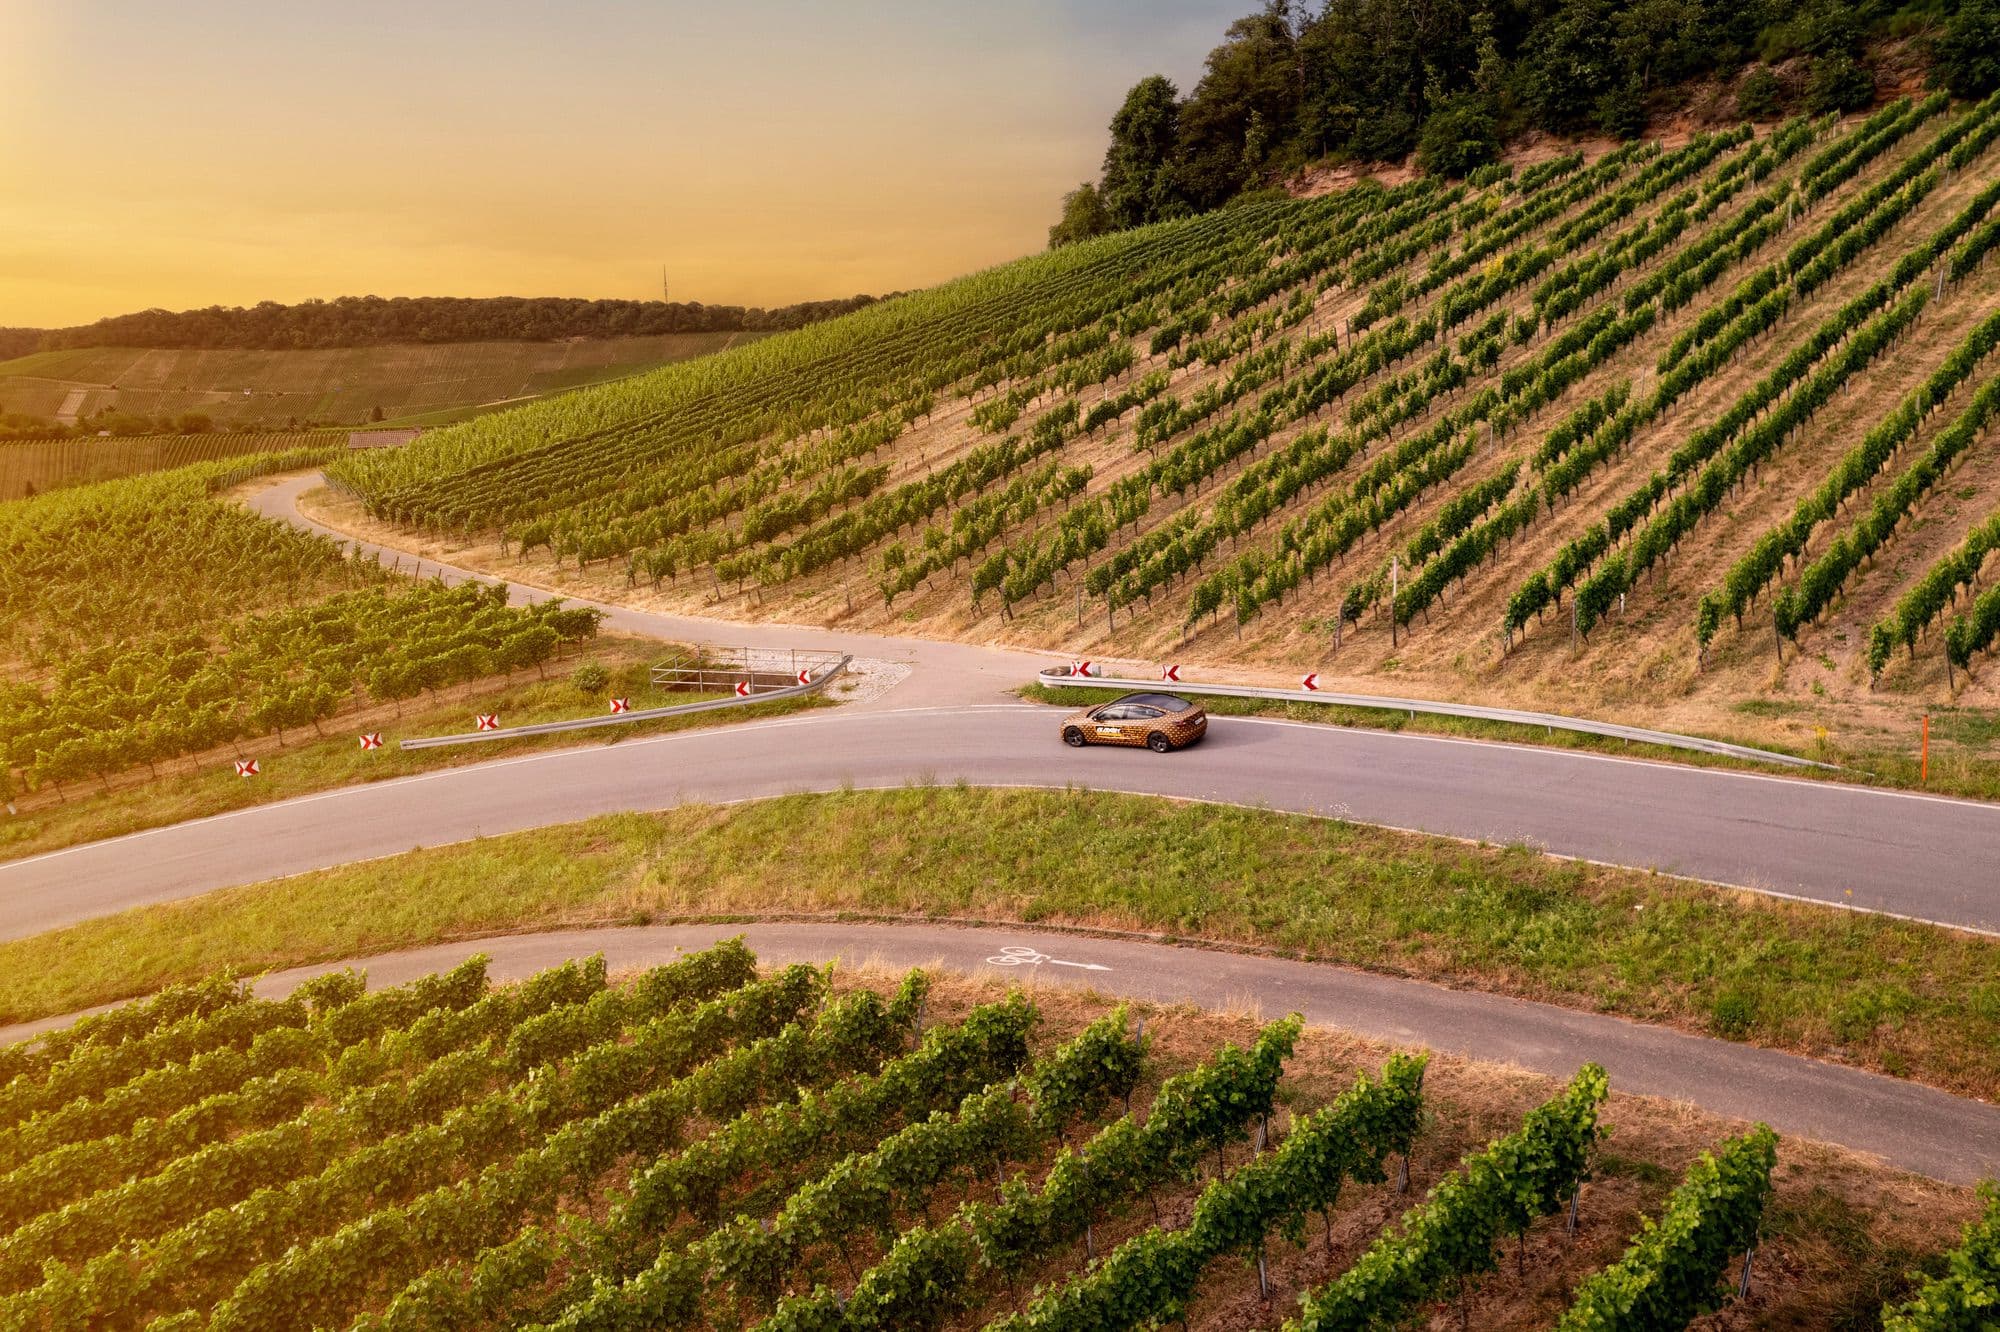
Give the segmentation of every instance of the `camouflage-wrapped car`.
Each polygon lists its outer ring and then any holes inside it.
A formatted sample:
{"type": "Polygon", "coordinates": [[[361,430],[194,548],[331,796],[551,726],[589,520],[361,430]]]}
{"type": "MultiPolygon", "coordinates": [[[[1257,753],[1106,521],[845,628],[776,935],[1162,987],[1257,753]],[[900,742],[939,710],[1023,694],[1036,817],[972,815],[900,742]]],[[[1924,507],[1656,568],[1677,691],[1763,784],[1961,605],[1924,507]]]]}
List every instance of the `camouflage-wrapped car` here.
{"type": "Polygon", "coordinates": [[[1129,694],[1065,717],[1060,730],[1064,743],[1073,747],[1100,744],[1146,747],[1160,754],[1195,743],[1205,734],[1208,722],[1205,710],[1188,700],[1171,694],[1149,692],[1129,694]]]}

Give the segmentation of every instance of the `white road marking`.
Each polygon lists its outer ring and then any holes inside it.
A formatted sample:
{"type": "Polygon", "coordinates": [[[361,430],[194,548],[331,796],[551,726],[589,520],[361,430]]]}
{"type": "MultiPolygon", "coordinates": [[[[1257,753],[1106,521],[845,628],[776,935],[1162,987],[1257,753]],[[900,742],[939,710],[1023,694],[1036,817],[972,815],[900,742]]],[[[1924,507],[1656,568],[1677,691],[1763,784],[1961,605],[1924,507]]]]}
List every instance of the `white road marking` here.
{"type": "Polygon", "coordinates": [[[1107,972],[1113,969],[1105,965],[1069,961],[1055,958],[1032,947],[1020,946],[1010,946],[1002,949],[999,955],[989,956],[985,960],[988,964],[1007,967],[1053,965],[1093,971],[1107,972]]]}

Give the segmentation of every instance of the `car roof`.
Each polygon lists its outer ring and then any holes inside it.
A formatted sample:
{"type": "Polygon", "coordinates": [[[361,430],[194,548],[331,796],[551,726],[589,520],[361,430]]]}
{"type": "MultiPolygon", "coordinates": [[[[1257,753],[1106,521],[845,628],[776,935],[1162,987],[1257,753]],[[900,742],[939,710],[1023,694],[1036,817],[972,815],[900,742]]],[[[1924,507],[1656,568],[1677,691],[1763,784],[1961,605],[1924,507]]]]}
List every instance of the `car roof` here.
{"type": "Polygon", "coordinates": [[[1171,694],[1151,692],[1139,692],[1122,696],[1114,702],[1121,703],[1142,704],[1161,708],[1168,711],[1177,712],[1185,711],[1193,705],[1188,700],[1171,694]]]}

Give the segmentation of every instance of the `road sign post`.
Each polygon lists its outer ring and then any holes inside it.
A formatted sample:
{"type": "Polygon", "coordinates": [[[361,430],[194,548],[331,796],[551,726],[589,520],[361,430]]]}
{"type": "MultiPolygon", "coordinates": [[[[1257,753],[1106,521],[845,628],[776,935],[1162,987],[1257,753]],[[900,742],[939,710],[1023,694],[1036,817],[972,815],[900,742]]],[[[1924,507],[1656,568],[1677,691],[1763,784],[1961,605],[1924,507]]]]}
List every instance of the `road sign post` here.
{"type": "Polygon", "coordinates": [[[1392,554],[1390,611],[1392,642],[1392,648],[1397,647],[1397,604],[1399,597],[1399,558],[1392,554]]]}

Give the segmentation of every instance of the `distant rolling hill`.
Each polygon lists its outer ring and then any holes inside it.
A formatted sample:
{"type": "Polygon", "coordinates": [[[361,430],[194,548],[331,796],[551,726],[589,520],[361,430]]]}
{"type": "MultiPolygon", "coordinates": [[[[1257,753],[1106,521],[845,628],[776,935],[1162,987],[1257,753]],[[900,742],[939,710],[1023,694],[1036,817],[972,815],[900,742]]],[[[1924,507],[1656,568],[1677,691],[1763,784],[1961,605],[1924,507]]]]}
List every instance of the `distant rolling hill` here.
{"type": "Polygon", "coordinates": [[[351,424],[369,421],[378,407],[386,419],[429,425],[461,419],[485,405],[529,398],[613,379],[764,337],[756,332],[703,332],[626,338],[531,342],[481,342],[291,350],[92,348],[51,351],[0,362],[0,412],[72,421],[107,409],[154,417],[199,412],[235,429],[277,428],[306,423],[351,424]]]}

